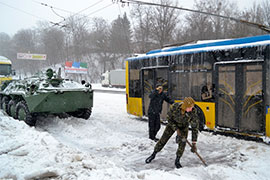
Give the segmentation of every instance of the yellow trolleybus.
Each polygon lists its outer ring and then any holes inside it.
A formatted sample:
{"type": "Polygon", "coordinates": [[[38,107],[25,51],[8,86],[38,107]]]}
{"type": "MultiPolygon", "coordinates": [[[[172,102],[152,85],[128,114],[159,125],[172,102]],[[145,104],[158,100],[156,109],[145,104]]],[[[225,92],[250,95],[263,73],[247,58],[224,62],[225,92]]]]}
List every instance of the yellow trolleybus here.
{"type": "Polygon", "coordinates": [[[11,61],[7,58],[3,56],[0,56],[0,84],[3,82],[1,81],[10,80],[12,79],[12,65],[11,61]]]}
{"type": "MultiPolygon", "coordinates": [[[[147,116],[147,112],[149,104],[149,94],[157,84],[162,84],[165,91],[176,101],[180,101],[189,95],[195,99],[200,118],[200,128],[212,130],[220,132],[231,133],[261,138],[270,137],[270,110],[269,112],[270,99],[270,35],[265,35],[261,36],[249,37],[235,39],[204,41],[199,41],[175,47],[169,47],[151,51],[145,54],[126,59],[126,85],[127,113],[140,117],[147,116]],[[208,99],[205,98],[208,93],[208,99]]],[[[161,118],[166,120],[166,114],[170,105],[164,103],[161,118]]]]}

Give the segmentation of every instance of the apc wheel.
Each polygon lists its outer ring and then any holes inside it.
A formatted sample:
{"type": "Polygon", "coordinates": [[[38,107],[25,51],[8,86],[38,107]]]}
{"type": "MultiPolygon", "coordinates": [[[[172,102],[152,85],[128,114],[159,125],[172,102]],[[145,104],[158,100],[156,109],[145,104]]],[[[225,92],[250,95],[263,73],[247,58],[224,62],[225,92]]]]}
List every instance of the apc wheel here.
{"type": "Polygon", "coordinates": [[[90,117],[92,112],[91,109],[85,109],[81,116],[81,118],[85,119],[86,120],[90,118],[88,117],[90,117]]]}
{"type": "Polygon", "coordinates": [[[16,106],[16,119],[17,117],[20,121],[21,120],[25,121],[26,124],[30,126],[35,126],[36,122],[36,120],[31,114],[29,111],[29,110],[25,102],[23,101],[19,102],[16,106]]]}
{"type": "Polygon", "coordinates": [[[75,112],[67,113],[73,116],[78,118],[82,118],[86,120],[89,119],[90,115],[91,117],[91,111],[92,113],[91,108],[87,108],[89,109],[82,109],[75,112]]]}
{"type": "Polygon", "coordinates": [[[7,114],[13,117],[14,118],[16,118],[16,101],[14,100],[10,100],[8,103],[7,110],[7,114]]]}
{"type": "Polygon", "coordinates": [[[7,112],[9,99],[8,97],[4,96],[3,98],[2,96],[1,103],[1,109],[3,109],[3,111],[7,112]]]}

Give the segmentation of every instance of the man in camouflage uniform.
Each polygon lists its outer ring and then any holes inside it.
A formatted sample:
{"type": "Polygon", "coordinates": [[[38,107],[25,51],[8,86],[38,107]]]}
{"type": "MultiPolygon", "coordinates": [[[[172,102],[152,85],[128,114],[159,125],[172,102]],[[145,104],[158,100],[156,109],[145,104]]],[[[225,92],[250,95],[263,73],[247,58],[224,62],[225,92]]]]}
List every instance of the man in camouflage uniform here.
{"type": "Polygon", "coordinates": [[[185,149],[187,137],[188,135],[189,125],[191,126],[192,130],[192,146],[191,150],[193,153],[197,151],[196,145],[198,133],[199,123],[199,117],[198,117],[196,109],[194,108],[195,102],[191,97],[186,97],[182,103],[174,103],[171,107],[167,115],[168,124],[167,125],[160,140],[159,140],[155,146],[154,151],[151,156],[150,156],[146,159],[146,163],[150,163],[155,157],[158,152],[162,150],[162,149],[170,138],[174,133],[176,131],[177,131],[178,139],[178,148],[176,154],[175,164],[176,168],[181,168],[180,159],[185,149]]]}

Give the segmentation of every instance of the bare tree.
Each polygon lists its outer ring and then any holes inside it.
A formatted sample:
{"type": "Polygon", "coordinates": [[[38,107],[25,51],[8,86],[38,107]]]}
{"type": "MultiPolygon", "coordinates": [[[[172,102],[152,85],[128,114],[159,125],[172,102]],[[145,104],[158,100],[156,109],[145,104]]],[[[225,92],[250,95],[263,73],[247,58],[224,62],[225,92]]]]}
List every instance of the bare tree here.
{"type": "Polygon", "coordinates": [[[15,43],[16,50],[23,52],[34,51],[35,51],[36,47],[36,31],[29,29],[24,29],[26,30],[21,30],[16,33],[13,38],[13,39],[15,43]]]}
{"type": "MultiPolygon", "coordinates": [[[[14,36],[12,40],[13,42],[14,50],[16,54],[20,52],[25,53],[41,53],[37,51],[37,44],[38,40],[37,38],[37,34],[35,30],[27,29],[24,30],[21,30],[17,32],[14,36]]],[[[14,56],[14,58],[13,64],[16,69],[20,69],[23,68],[24,72],[28,72],[35,73],[40,66],[40,62],[31,60],[14,60],[16,59],[14,56]]]]}
{"type": "MultiPolygon", "coordinates": [[[[260,24],[264,24],[264,14],[263,16],[264,9],[261,5],[254,2],[251,8],[245,10],[241,12],[240,13],[238,18],[244,20],[260,24]]],[[[233,27],[232,28],[232,33],[233,37],[234,37],[253,36],[263,34],[265,34],[265,32],[256,27],[249,26],[245,24],[235,23],[233,27]]]]}
{"type": "Polygon", "coordinates": [[[114,52],[120,54],[130,54],[131,49],[130,48],[131,38],[131,34],[130,23],[126,15],[126,13],[125,12],[122,18],[120,15],[119,15],[117,19],[112,22],[112,24],[110,32],[110,45],[113,53],[114,52]]]}
{"type": "Polygon", "coordinates": [[[122,18],[119,14],[117,19],[112,22],[109,39],[110,39],[110,48],[112,52],[113,57],[110,61],[110,64],[112,69],[119,68],[123,68],[124,66],[124,59],[131,54],[131,34],[132,34],[131,30],[130,23],[126,15],[126,13],[125,12],[122,18]]]}
{"type": "Polygon", "coordinates": [[[53,27],[49,27],[42,29],[40,32],[40,40],[41,44],[39,48],[40,48],[42,52],[47,54],[47,61],[49,66],[55,64],[59,63],[63,63],[65,61],[64,56],[64,40],[65,36],[63,31],[57,28],[53,27]]]}
{"type": "Polygon", "coordinates": [[[94,53],[99,59],[102,69],[101,71],[104,72],[108,69],[107,66],[107,61],[108,63],[110,59],[112,54],[109,46],[110,42],[110,36],[109,38],[110,32],[110,28],[108,22],[101,18],[94,18],[92,23],[92,28],[90,36],[91,48],[92,53],[94,53]]]}
{"type": "Polygon", "coordinates": [[[134,37],[133,35],[134,41],[134,52],[144,53],[144,52],[148,51],[154,47],[152,40],[151,25],[152,20],[151,19],[153,18],[152,13],[152,7],[148,7],[136,5],[135,7],[134,5],[131,11],[131,18],[133,23],[134,33],[134,37]]]}
{"type": "Polygon", "coordinates": [[[260,10],[262,10],[263,22],[265,25],[270,27],[270,4],[269,0],[266,0],[262,2],[261,7],[264,7],[260,10]]]}
{"type": "MultiPolygon", "coordinates": [[[[166,44],[171,43],[173,42],[175,37],[173,37],[174,32],[179,21],[178,17],[180,12],[179,10],[166,7],[162,7],[158,6],[153,9],[152,17],[153,16],[151,19],[152,21],[151,25],[152,23],[153,40],[155,41],[159,48],[161,48],[166,44]]],[[[160,4],[177,6],[177,3],[173,4],[171,0],[160,0],[160,4]]]]}
{"type": "MultiPolygon", "coordinates": [[[[134,28],[134,38],[135,48],[138,52],[143,53],[150,50],[150,49],[159,48],[163,47],[166,44],[171,43],[175,41],[175,32],[178,22],[179,24],[179,19],[178,19],[180,11],[172,8],[156,6],[157,7],[148,6],[144,6],[138,5],[133,7],[131,13],[132,22],[136,22],[133,24],[134,28]]],[[[173,4],[171,0],[159,0],[160,4],[168,5],[177,6],[177,2],[173,4]]]]}
{"type": "MultiPolygon", "coordinates": [[[[228,37],[231,32],[230,31],[230,27],[234,22],[230,21],[230,20],[214,16],[207,15],[198,13],[189,13],[185,18],[186,20],[187,26],[187,31],[185,36],[186,40],[209,39],[213,39],[224,38],[228,37]]],[[[195,1],[194,8],[195,9],[203,12],[232,17],[236,16],[237,9],[238,9],[236,4],[235,3],[231,3],[230,4],[228,0],[202,0],[198,1],[195,1]]]]}
{"type": "Polygon", "coordinates": [[[13,58],[14,57],[14,53],[13,51],[11,38],[8,34],[4,33],[0,33],[0,54],[1,56],[5,56],[9,58],[13,58]]]}
{"type": "Polygon", "coordinates": [[[89,32],[90,24],[89,19],[85,17],[76,16],[72,16],[67,20],[67,24],[65,29],[66,37],[66,44],[69,52],[67,58],[70,59],[70,58],[75,59],[80,61],[83,57],[84,55],[88,53],[89,49],[88,50],[89,42],[89,32]]]}
{"type": "Polygon", "coordinates": [[[183,31],[182,37],[183,41],[198,40],[198,39],[202,40],[206,39],[211,38],[213,32],[213,28],[208,16],[202,14],[198,14],[192,13],[188,15],[186,15],[185,19],[187,23],[187,24],[183,31]]]}
{"type": "MultiPolygon", "coordinates": [[[[217,15],[221,15],[229,17],[235,17],[238,10],[237,5],[235,2],[230,2],[227,0],[209,0],[205,2],[203,2],[204,5],[202,10],[206,12],[212,13],[217,15]]],[[[233,22],[227,19],[222,18],[214,16],[209,16],[209,19],[212,25],[213,29],[213,33],[212,37],[213,39],[224,38],[226,37],[227,30],[231,23],[233,23],[233,22]]]]}

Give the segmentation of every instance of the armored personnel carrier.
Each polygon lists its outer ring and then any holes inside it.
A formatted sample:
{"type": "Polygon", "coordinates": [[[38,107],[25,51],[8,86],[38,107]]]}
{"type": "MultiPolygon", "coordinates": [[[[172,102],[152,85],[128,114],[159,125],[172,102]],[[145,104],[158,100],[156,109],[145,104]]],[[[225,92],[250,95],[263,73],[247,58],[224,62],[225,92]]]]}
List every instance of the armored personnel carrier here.
{"type": "Polygon", "coordinates": [[[81,84],[77,82],[71,80],[59,78],[61,77],[51,70],[53,69],[48,69],[46,72],[32,77],[21,80],[14,80],[6,81],[2,84],[0,94],[1,102],[0,107],[9,115],[16,119],[23,120],[27,124],[34,127],[38,115],[46,116],[50,114],[57,115],[61,115],[65,114],[84,119],[89,119],[92,110],[93,102],[93,91],[90,84],[81,84]]]}

